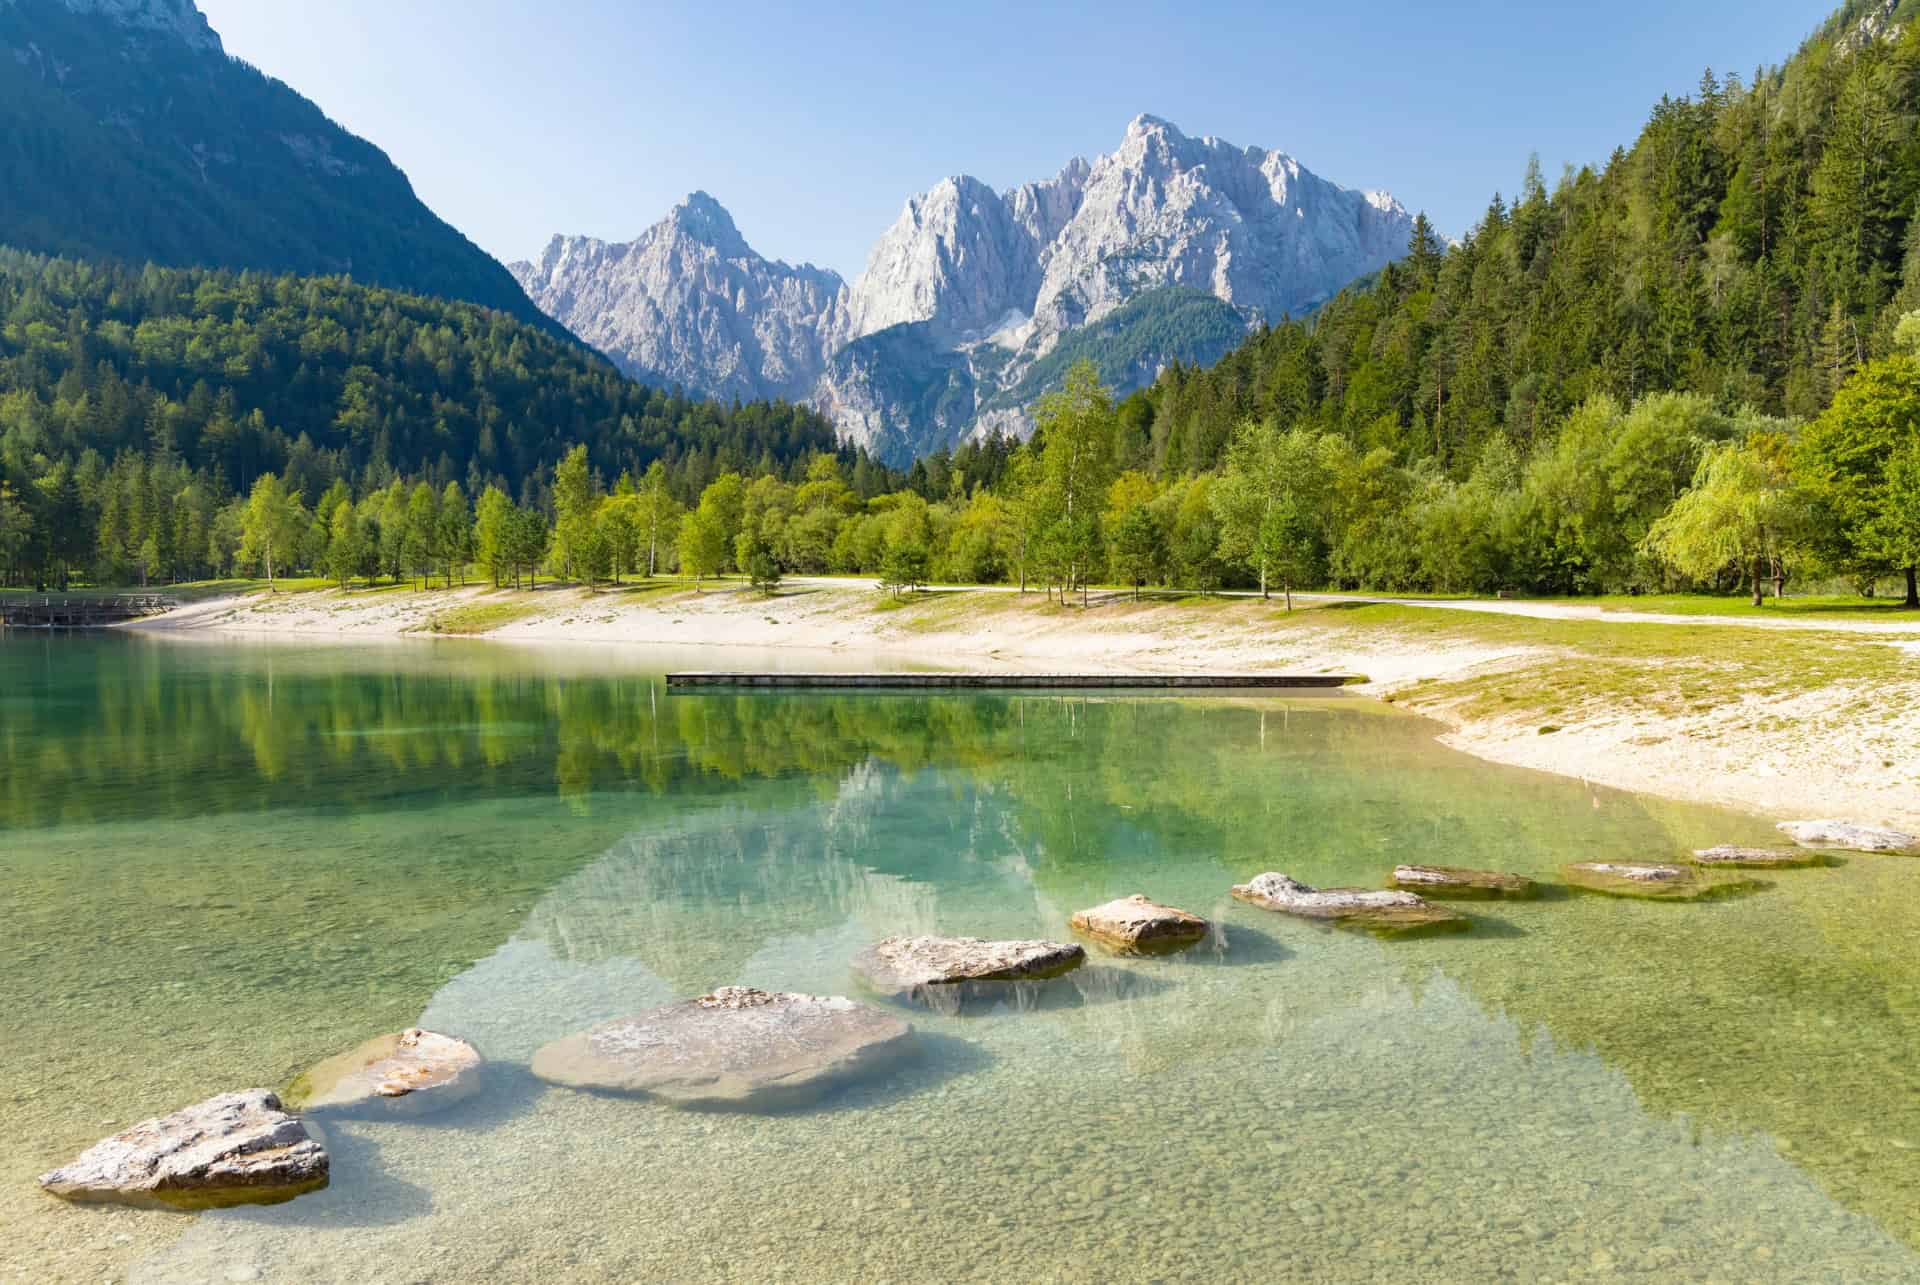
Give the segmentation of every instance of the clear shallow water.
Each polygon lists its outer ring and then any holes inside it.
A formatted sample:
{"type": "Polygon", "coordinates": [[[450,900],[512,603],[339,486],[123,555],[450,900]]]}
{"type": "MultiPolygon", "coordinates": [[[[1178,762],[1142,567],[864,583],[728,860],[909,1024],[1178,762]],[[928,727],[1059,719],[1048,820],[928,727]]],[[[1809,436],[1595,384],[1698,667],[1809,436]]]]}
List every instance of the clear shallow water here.
{"type": "Polygon", "coordinates": [[[1322,884],[1375,884],[1401,858],[1549,873],[1568,859],[1664,857],[1707,842],[1769,840],[1764,823],[1487,765],[1434,745],[1431,726],[1367,703],[820,694],[673,695],[622,652],[526,653],[484,644],[326,648],[113,639],[0,643],[0,1280],[203,1281],[1187,1279],[1364,1280],[1920,1280],[1919,861],[1870,857],[1770,877],[1755,895],[1689,906],[1570,897],[1480,910],[1467,936],[1380,943],[1231,903],[1228,886],[1266,868],[1322,884]],[[1096,961],[1030,1010],[916,1018],[928,1056],[913,1070],[779,1117],[699,1114],[542,1087],[523,1071],[536,1046],[593,1022],[728,983],[846,993],[849,954],[890,931],[1061,936],[1073,910],[1137,890],[1217,918],[1225,944],[1172,960],[1096,961]],[[283,1084],[311,1061],[416,1020],[474,1039],[497,1064],[485,1098],[434,1123],[327,1125],[335,1184],[289,1205],[192,1217],[61,1206],[30,1180],[114,1128],[227,1088],[283,1084]]]}

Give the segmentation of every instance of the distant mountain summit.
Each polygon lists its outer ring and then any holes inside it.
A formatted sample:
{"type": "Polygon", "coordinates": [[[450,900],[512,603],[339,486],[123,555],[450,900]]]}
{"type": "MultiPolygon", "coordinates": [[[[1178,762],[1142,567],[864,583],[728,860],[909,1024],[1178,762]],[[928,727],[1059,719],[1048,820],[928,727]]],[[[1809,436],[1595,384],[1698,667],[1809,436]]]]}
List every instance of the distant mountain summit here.
{"type": "Polygon", "coordinates": [[[844,335],[844,280],[832,271],[764,259],[745,242],[727,211],[708,194],[696,191],[633,242],[617,244],[586,237],[554,237],[537,262],[514,263],[509,270],[534,302],[613,358],[636,377],[730,399],[801,398],[819,377],[825,357],[844,335]]]}
{"type": "Polygon", "coordinates": [[[192,0],[0,0],[0,245],[53,255],[311,274],[351,274],[361,281],[491,306],[552,328],[502,266],[423,206],[405,176],[380,149],[340,128],[291,88],[226,55],[220,39],[192,0]]]}
{"type": "Polygon", "coordinates": [[[1387,193],[1350,191],[1320,178],[1283,153],[1188,136],[1164,120],[1144,114],[1131,122],[1117,150],[1090,161],[1074,159],[1052,178],[1000,192],[969,176],[953,176],[908,201],[851,286],[824,270],[769,261],[750,250],[718,203],[699,193],[630,245],[612,246],[586,238],[556,238],[539,262],[512,265],[517,278],[541,307],[635,372],[722,395],[780,396],[816,404],[856,441],[899,463],[991,424],[1022,430],[1031,400],[1057,382],[1067,354],[1091,356],[1122,389],[1150,380],[1168,361],[1208,362],[1230,349],[1251,326],[1310,310],[1349,282],[1404,254],[1413,220],[1387,193]]]}

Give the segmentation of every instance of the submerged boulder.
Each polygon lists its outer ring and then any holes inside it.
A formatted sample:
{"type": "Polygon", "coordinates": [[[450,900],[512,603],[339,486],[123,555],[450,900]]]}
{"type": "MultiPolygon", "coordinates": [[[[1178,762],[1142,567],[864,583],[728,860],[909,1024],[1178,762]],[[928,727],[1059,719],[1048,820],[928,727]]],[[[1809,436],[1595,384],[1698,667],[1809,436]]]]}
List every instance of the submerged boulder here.
{"type": "Polygon", "coordinates": [[[1391,880],[1395,889],[1418,892],[1442,899],[1523,899],[1533,897],[1537,888],[1532,880],[1516,874],[1452,867],[1403,864],[1395,867],[1391,880]]]}
{"type": "Polygon", "coordinates": [[[435,1113],[472,1096],[479,1088],[484,1059],[472,1045],[457,1038],[417,1028],[378,1037],[349,1052],[321,1062],[299,1077],[286,1091],[286,1104],[297,1110],[332,1110],[340,1113],[413,1116],[435,1113]]]}
{"type": "Polygon", "coordinates": [[[1801,868],[1821,865],[1823,858],[1818,851],[1794,848],[1763,848],[1734,845],[1719,845],[1711,848],[1694,850],[1692,858],[1694,863],[1702,866],[1754,869],[1801,868]]]}
{"type": "Polygon", "coordinates": [[[224,1094],[165,1116],[144,1121],[93,1146],[69,1164],[39,1177],[41,1186],[55,1196],[74,1201],[116,1203],[142,1207],[198,1210],[252,1203],[275,1204],[328,1185],[329,1157],[324,1148],[270,1090],[254,1089],[224,1094]]]}
{"type": "Polygon", "coordinates": [[[1158,904],[1139,893],[1075,913],[1070,922],[1074,930],[1118,951],[1136,954],[1165,954],[1184,950],[1204,939],[1209,929],[1208,921],[1187,911],[1158,904]]]}
{"type": "Polygon", "coordinates": [[[1610,862],[1584,862],[1563,866],[1563,874],[1569,884],[1584,890],[1608,895],[1652,899],[1688,900],[1743,886],[1740,881],[1712,881],[1694,866],[1662,863],[1610,862]]]}
{"type": "Polygon", "coordinates": [[[1898,852],[1920,847],[1920,838],[1894,829],[1868,826],[1841,820],[1822,819],[1815,820],[1780,822],[1777,828],[1803,847],[1840,849],[1864,852],[1898,852]]]}
{"type": "Polygon", "coordinates": [[[1380,935],[1399,935],[1428,930],[1465,930],[1472,921],[1455,910],[1433,904],[1410,892],[1355,889],[1314,889],[1278,872],[1266,872],[1231,890],[1234,897],[1269,910],[1302,917],[1332,921],[1341,926],[1362,928],[1380,935]]]}
{"type": "Polygon", "coordinates": [[[888,937],[855,955],[851,967],[864,984],[881,995],[923,998],[931,991],[970,984],[1039,981],[1054,978],[1080,967],[1087,956],[1080,945],[1039,940],[986,941],[978,938],[888,937]]]}
{"type": "Polygon", "coordinates": [[[800,1105],[849,1080],[886,1070],[917,1053],[911,1026],[890,1013],[843,998],[767,992],[747,987],[725,987],[705,996],[610,1021],[538,1049],[530,1067],[537,1078],[567,1087],[652,1096],[680,1106],[764,1109],[800,1105]]]}

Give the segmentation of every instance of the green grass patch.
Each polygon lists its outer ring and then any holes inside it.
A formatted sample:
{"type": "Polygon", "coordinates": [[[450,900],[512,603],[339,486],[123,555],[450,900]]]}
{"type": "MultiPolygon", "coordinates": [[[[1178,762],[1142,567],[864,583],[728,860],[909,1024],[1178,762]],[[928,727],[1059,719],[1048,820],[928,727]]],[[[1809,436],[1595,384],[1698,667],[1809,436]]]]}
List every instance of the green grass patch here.
{"type": "Polygon", "coordinates": [[[1867,598],[1851,595],[1813,595],[1767,598],[1762,606],[1754,607],[1749,596],[1673,595],[1613,595],[1597,597],[1534,600],[1600,607],[1609,612],[1641,612],[1739,618],[1761,618],[1785,616],[1850,618],[1865,615],[1899,618],[1903,615],[1920,626],[1920,612],[1904,610],[1899,599],[1867,598]]]}
{"type": "Polygon", "coordinates": [[[461,604],[435,612],[426,621],[409,631],[451,635],[482,635],[537,614],[538,605],[520,600],[481,600],[461,604]]]}

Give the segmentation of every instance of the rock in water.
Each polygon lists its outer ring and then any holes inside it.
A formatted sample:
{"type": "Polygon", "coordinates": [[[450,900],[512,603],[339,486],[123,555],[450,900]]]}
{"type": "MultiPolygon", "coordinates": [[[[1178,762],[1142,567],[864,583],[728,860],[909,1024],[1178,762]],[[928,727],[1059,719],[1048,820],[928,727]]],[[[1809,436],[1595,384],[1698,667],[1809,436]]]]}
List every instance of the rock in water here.
{"type": "Polygon", "coordinates": [[[1266,872],[1231,890],[1235,898],[1281,913],[1331,921],[1340,926],[1362,928],[1380,935],[1403,935],[1422,931],[1465,930],[1472,921],[1455,911],[1433,904],[1409,892],[1354,889],[1317,890],[1277,872],[1266,872]]]}
{"type": "Polygon", "coordinates": [[[608,1022],[539,1048],[530,1067],[537,1078],[574,1088],[649,1095],[681,1106],[766,1109],[805,1104],[845,1081],[890,1068],[917,1052],[911,1026],[893,1015],[849,1000],[726,986],[709,995],[608,1022]]]}
{"type": "Polygon", "coordinates": [[[148,1120],[95,1145],[66,1166],[41,1176],[38,1181],[48,1192],[68,1200],[194,1210],[253,1203],[278,1203],[328,1184],[329,1156],[297,1117],[284,1111],[278,1096],[262,1088],[224,1094],[166,1116],[148,1120]]]}
{"type": "Polygon", "coordinates": [[[1608,895],[1650,899],[1690,900],[1747,886],[1742,880],[1709,881],[1696,867],[1663,863],[1587,862],[1563,866],[1563,874],[1569,884],[1584,890],[1608,895]]]}
{"type": "Polygon", "coordinates": [[[870,988],[881,995],[926,999],[941,988],[980,983],[1038,981],[1056,977],[1082,966],[1086,952],[1079,945],[1037,940],[989,941],[972,938],[921,937],[888,937],[854,956],[852,970],[870,988]]]}
{"type": "Polygon", "coordinates": [[[1139,894],[1133,894],[1072,915],[1071,925],[1075,930],[1114,949],[1134,954],[1164,954],[1184,950],[1204,939],[1210,926],[1206,920],[1189,912],[1158,904],[1139,894]]]}
{"type": "Polygon", "coordinates": [[[1803,847],[1816,848],[1831,848],[1865,852],[1897,852],[1920,847],[1920,839],[1906,833],[1886,828],[1873,827],[1845,821],[1831,819],[1784,822],[1776,827],[1803,847]]]}
{"type": "Polygon", "coordinates": [[[1720,845],[1711,848],[1695,850],[1692,857],[1695,864],[1712,867],[1766,869],[1810,867],[1822,864],[1820,852],[1800,849],[1743,847],[1735,845],[1720,845]]]}
{"type": "Polygon", "coordinates": [[[1391,878],[1395,889],[1420,892],[1442,899],[1521,899],[1533,897],[1537,888],[1531,879],[1514,874],[1451,867],[1402,864],[1396,867],[1391,878]]]}
{"type": "Polygon", "coordinates": [[[413,1116],[435,1113],[472,1096],[479,1088],[484,1059],[471,1044],[446,1035],[416,1028],[375,1038],[351,1051],[318,1064],[297,1079],[287,1090],[286,1103],[295,1110],[332,1110],[340,1113],[413,1116]]]}

